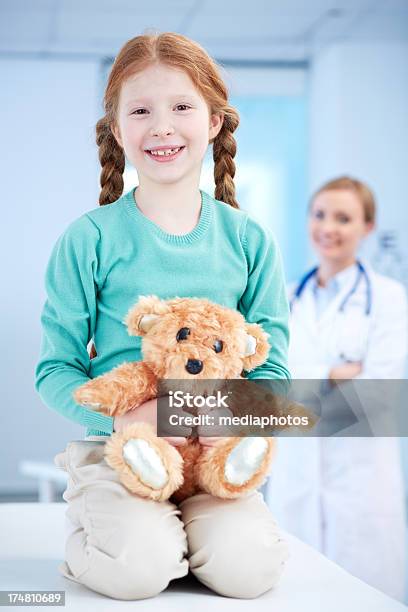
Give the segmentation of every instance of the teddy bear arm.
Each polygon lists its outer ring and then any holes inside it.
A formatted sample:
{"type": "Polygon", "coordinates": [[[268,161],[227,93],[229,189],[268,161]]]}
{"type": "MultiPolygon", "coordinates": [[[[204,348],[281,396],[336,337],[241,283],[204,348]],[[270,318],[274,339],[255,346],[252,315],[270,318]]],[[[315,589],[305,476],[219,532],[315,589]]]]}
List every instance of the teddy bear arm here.
{"type": "Polygon", "coordinates": [[[125,363],[102,375],[90,380],[75,391],[74,396],[75,401],[82,405],[87,406],[98,412],[112,416],[120,415],[125,413],[157,395],[157,383],[155,375],[144,362],[125,363]]]}

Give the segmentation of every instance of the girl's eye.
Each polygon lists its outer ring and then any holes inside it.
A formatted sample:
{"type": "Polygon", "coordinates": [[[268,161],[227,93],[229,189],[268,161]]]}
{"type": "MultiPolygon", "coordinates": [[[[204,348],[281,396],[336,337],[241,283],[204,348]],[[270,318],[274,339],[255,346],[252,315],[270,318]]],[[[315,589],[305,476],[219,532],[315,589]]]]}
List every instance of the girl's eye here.
{"type": "Polygon", "coordinates": [[[315,218],[319,219],[323,219],[324,218],[324,214],[323,211],[319,211],[319,210],[315,212],[315,215],[314,213],[315,218]]]}
{"type": "Polygon", "coordinates": [[[223,341],[219,340],[216,340],[213,345],[214,350],[217,354],[218,353],[222,352],[223,348],[223,341]]]}
{"type": "Polygon", "coordinates": [[[182,327],[177,333],[176,338],[177,342],[179,342],[187,339],[187,338],[190,334],[190,329],[186,327],[182,327]]]}
{"type": "Polygon", "coordinates": [[[138,109],[137,109],[131,114],[141,115],[146,113],[147,111],[146,109],[142,108],[138,109]]]}
{"type": "Polygon", "coordinates": [[[343,224],[348,223],[350,219],[349,218],[349,217],[341,215],[341,216],[338,217],[339,222],[343,224]]]}
{"type": "Polygon", "coordinates": [[[190,109],[191,107],[185,104],[178,104],[176,107],[176,109],[181,111],[190,109]]]}

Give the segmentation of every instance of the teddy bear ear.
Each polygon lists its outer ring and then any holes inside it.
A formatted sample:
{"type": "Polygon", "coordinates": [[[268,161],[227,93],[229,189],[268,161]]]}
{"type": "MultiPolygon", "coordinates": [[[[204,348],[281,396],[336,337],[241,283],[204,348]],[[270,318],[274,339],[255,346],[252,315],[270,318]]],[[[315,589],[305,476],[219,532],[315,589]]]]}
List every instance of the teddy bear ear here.
{"type": "Polygon", "coordinates": [[[124,320],[124,322],[127,326],[130,335],[144,336],[164,314],[170,313],[170,309],[165,301],[161,300],[156,296],[142,296],[139,300],[129,311],[124,320]]]}
{"type": "Polygon", "coordinates": [[[259,324],[246,324],[247,339],[245,352],[243,360],[243,367],[245,371],[250,371],[256,367],[261,365],[265,362],[269,352],[270,346],[268,342],[268,335],[259,324]]]}

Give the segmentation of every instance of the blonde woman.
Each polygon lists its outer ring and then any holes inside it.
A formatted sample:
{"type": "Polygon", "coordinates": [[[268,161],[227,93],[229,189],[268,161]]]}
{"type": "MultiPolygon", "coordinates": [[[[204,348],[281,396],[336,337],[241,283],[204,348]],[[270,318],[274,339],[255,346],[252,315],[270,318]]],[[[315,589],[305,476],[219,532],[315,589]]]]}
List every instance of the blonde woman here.
{"type": "MultiPolygon", "coordinates": [[[[333,381],[346,381],[354,378],[377,379],[398,379],[404,376],[407,348],[407,302],[403,286],[394,280],[375,273],[368,264],[358,259],[358,249],[363,239],[373,230],[375,222],[375,202],[371,190],[363,182],[347,177],[341,177],[324,184],[312,197],[309,212],[309,236],[318,258],[318,265],[306,274],[290,290],[291,302],[289,364],[293,378],[333,381]]],[[[398,599],[403,599],[405,567],[405,513],[398,438],[324,437],[279,440],[277,458],[267,492],[270,507],[284,527],[319,550],[353,574],[398,599]]]]}

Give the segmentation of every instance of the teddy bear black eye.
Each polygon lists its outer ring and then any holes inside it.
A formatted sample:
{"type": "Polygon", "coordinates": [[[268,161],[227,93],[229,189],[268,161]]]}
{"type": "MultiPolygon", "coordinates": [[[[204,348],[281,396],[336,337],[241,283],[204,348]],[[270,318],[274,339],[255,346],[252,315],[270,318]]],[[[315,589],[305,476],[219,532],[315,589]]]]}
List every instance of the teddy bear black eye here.
{"type": "Polygon", "coordinates": [[[215,352],[218,353],[220,353],[223,349],[223,341],[219,340],[216,340],[214,343],[213,347],[215,352]]]}
{"type": "Polygon", "coordinates": [[[188,339],[187,338],[190,334],[190,329],[186,327],[182,327],[177,333],[176,338],[177,342],[184,340],[188,339]]]}

